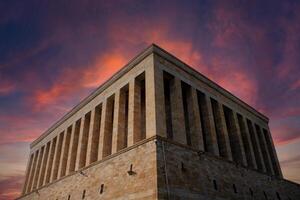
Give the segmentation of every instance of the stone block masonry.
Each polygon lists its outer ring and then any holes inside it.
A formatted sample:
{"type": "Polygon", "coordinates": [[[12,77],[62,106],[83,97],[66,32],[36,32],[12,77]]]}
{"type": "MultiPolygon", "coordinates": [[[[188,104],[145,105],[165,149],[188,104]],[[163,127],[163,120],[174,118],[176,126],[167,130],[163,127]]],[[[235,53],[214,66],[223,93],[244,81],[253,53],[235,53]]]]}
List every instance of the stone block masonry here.
{"type": "Polygon", "coordinates": [[[281,171],[266,117],[224,89],[156,45],[151,45],[68,113],[31,144],[28,164],[21,199],[77,199],[254,199],[300,199],[299,185],[283,179],[281,171]]]}

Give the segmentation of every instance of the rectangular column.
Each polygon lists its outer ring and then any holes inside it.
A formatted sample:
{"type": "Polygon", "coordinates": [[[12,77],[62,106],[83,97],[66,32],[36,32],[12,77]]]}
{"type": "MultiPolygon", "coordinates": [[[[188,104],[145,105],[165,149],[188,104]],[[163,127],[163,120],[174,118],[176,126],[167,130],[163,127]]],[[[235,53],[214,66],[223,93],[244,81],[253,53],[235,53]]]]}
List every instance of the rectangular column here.
{"type": "Polygon", "coordinates": [[[225,119],[227,129],[230,143],[232,154],[233,160],[238,163],[246,166],[246,160],[245,155],[244,148],[241,137],[240,128],[238,124],[236,113],[234,112],[229,108],[223,105],[223,108],[225,119]]]}
{"type": "Polygon", "coordinates": [[[53,139],[52,139],[50,148],[50,152],[49,157],[47,161],[46,170],[46,176],[44,182],[43,186],[44,185],[50,182],[52,170],[52,168],[54,157],[55,151],[57,140],[57,136],[53,139]]]}
{"type": "Polygon", "coordinates": [[[254,149],[255,157],[257,165],[259,171],[264,172],[266,172],[266,169],[263,160],[263,158],[259,142],[255,127],[254,127],[253,123],[249,120],[247,120],[247,123],[251,139],[254,149]]]}
{"type": "Polygon", "coordinates": [[[87,146],[87,147],[86,164],[84,165],[88,166],[92,161],[91,162],[92,153],[92,149],[93,139],[95,139],[95,136],[96,134],[94,129],[97,129],[97,127],[95,126],[97,122],[95,121],[97,113],[96,115],[96,108],[94,108],[93,110],[92,108],[91,115],[89,131],[89,134],[87,146]]]}
{"type": "Polygon", "coordinates": [[[76,122],[73,126],[73,133],[71,137],[73,136],[73,138],[71,138],[72,143],[71,144],[71,155],[67,172],[70,173],[74,171],[75,171],[76,167],[76,162],[79,158],[79,154],[77,157],[79,146],[80,133],[83,126],[83,119],[81,118],[76,121],[76,122]]]}
{"type": "Polygon", "coordinates": [[[88,148],[88,150],[90,153],[89,159],[89,163],[93,163],[93,162],[97,161],[98,157],[99,140],[100,136],[100,128],[101,122],[102,108],[102,104],[99,104],[95,109],[94,120],[92,132],[92,137],[90,137],[91,141],[89,144],[91,143],[90,147],[90,151],[88,148]]]}
{"type": "Polygon", "coordinates": [[[67,161],[66,168],[66,175],[70,175],[69,174],[71,171],[71,162],[73,154],[72,150],[74,149],[74,145],[75,139],[74,134],[75,136],[75,124],[73,124],[69,127],[71,128],[71,132],[70,143],[68,151],[67,161]]]}
{"type": "Polygon", "coordinates": [[[188,108],[190,115],[189,114],[190,122],[191,144],[193,148],[198,149],[196,150],[204,151],[204,144],[202,134],[202,129],[200,116],[198,103],[197,92],[195,88],[191,87],[191,92],[190,99],[188,104],[188,108]]]}
{"type": "Polygon", "coordinates": [[[114,115],[113,126],[112,148],[112,153],[115,153],[124,148],[127,147],[127,122],[126,117],[128,120],[126,109],[126,101],[127,95],[126,96],[127,91],[126,88],[122,88],[115,93],[114,115]]]}
{"type": "Polygon", "coordinates": [[[71,136],[72,130],[72,126],[69,126],[65,131],[64,138],[64,142],[63,142],[61,158],[60,165],[58,173],[58,178],[65,176],[66,172],[67,159],[69,156],[69,149],[71,136]]]}
{"type": "Polygon", "coordinates": [[[133,78],[129,83],[129,91],[128,112],[128,142],[127,142],[129,147],[130,146],[139,141],[142,139],[142,131],[141,122],[142,118],[141,105],[141,82],[137,79],[139,78],[133,78]]]}
{"type": "Polygon", "coordinates": [[[101,125],[100,133],[100,137],[99,154],[101,159],[111,154],[112,146],[112,132],[113,128],[114,108],[114,100],[115,96],[113,95],[106,99],[106,100],[104,103],[103,114],[105,115],[101,118],[103,119],[103,123],[101,125]]]}
{"type": "Polygon", "coordinates": [[[84,119],[85,117],[83,116],[80,120],[80,126],[78,138],[77,150],[75,165],[75,169],[73,170],[78,171],[79,168],[80,170],[80,162],[81,148],[83,135],[84,123],[85,119],[84,119]]]}
{"type": "Polygon", "coordinates": [[[62,141],[61,153],[60,154],[58,167],[57,178],[58,180],[61,176],[61,174],[63,161],[64,157],[63,159],[65,153],[64,152],[66,143],[67,135],[67,128],[64,132],[63,138],[62,141]]]}
{"type": "Polygon", "coordinates": [[[33,185],[33,190],[37,188],[38,180],[40,173],[41,165],[44,154],[44,149],[45,147],[44,146],[40,148],[39,159],[38,157],[38,162],[35,175],[33,185]]]}
{"type": "Polygon", "coordinates": [[[39,175],[38,187],[41,187],[42,186],[44,182],[45,176],[46,167],[49,155],[50,147],[50,142],[48,142],[45,146],[45,151],[42,162],[41,170],[40,177],[39,175]]]}
{"type": "Polygon", "coordinates": [[[246,157],[247,159],[248,166],[252,168],[257,169],[253,147],[249,132],[247,125],[246,127],[246,122],[243,116],[238,114],[238,119],[239,125],[241,132],[244,145],[246,157]]]}
{"type": "Polygon", "coordinates": [[[208,124],[206,126],[208,130],[208,134],[207,140],[209,145],[208,146],[208,151],[218,156],[220,155],[219,151],[219,147],[218,147],[216,131],[213,116],[212,106],[211,104],[210,97],[207,95],[205,95],[205,101],[204,106],[207,108],[204,108],[204,118],[205,116],[204,123],[208,124]]]}
{"type": "Polygon", "coordinates": [[[60,161],[62,145],[64,136],[64,132],[62,132],[57,136],[58,138],[57,144],[55,149],[54,160],[52,169],[51,178],[51,182],[52,182],[57,179],[58,174],[58,170],[60,161]]]}
{"type": "Polygon", "coordinates": [[[171,104],[172,116],[172,126],[173,140],[182,144],[187,144],[186,132],[184,112],[183,103],[181,81],[178,77],[174,77],[170,85],[171,104]]]}
{"type": "Polygon", "coordinates": [[[156,135],[156,134],[163,137],[167,137],[166,126],[165,106],[164,97],[164,90],[163,71],[159,67],[157,63],[151,63],[147,68],[145,73],[146,103],[146,138],[156,135]]]}
{"type": "Polygon", "coordinates": [[[255,124],[255,126],[256,130],[260,145],[262,153],[264,160],[265,165],[267,173],[271,175],[273,175],[275,174],[273,169],[271,160],[270,155],[268,151],[268,150],[265,138],[263,135],[261,128],[259,125],[255,124]]]}
{"type": "Polygon", "coordinates": [[[240,148],[240,154],[243,166],[247,166],[247,160],[246,158],[244,144],[242,138],[241,131],[238,121],[237,117],[237,113],[233,112],[233,116],[234,124],[235,124],[234,126],[236,130],[236,135],[238,138],[238,140],[237,140],[239,144],[240,148]]]}
{"type": "Polygon", "coordinates": [[[218,156],[219,155],[219,151],[217,142],[216,137],[216,132],[213,119],[213,114],[211,104],[209,100],[210,100],[204,93],[197,90],[197,94],[198,104],[200,116],[200,121],[202,129],[202,133],[204,148],[205,151],[218,156]]]}
{"type": "Polygon", "coordinates": [[[37,164],[39,152],[39,150],[35,150],[37,151],[34,153],[34,161],[32,170],[30,175],[30,179],[28,187],[27,193],[31,192],[33,187],[34,178],[36,171],[37,164]]]}
{"type": "Polygon", "coordinates": [[[267,129],[263,129],[263,131],[267,144],[271,157],[271,159],[275,175],[278,177],[282,178],[283,177],[282,174],[278,159],[274,144],[273,145],[273,141],[271,135],[271,134],[268,128],[267,129]]]}
{"type": "Polygon", "coordinates": [[[34,154],[30,154],[29,158],[30,156],[30,158],[28,163],[26,172],[26,176],[23,188],[22,194],[26,194],[28,189],[29,182],[30,176],[33,166],[33,162],[34,154]]]}
{"type": "Polygon", "coordinates": [[[218,102],[215,100],[211,99],[215,124],[217,136],[218,138],[218,145],[220,153],[220,156],[227,158],[227,159],[233,161],[232,154],[229,138],[226,123],[224,114],[223,105],[218,102]]]}

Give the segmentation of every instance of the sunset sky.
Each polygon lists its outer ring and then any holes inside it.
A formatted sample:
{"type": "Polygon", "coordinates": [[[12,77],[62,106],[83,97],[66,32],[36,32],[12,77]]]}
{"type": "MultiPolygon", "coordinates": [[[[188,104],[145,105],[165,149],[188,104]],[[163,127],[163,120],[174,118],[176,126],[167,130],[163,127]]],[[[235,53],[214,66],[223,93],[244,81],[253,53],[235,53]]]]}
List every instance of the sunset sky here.
{"type": "Polygon", "coordinates": [[[17,0],[2,1],[0,3],[0,200],[9,200],[19,195],[23,182],[29,151],[29,144],[68,111],[124,65],[132,58],[153,42],[168,51],[252,106],[270,118],[270,126],[285,179],[300,183],[300,1],[284,0],[234,0],[230,1],[204,0],[167,1],[148,0],[92,1],[75,0],[71,1],[17,0]]]}

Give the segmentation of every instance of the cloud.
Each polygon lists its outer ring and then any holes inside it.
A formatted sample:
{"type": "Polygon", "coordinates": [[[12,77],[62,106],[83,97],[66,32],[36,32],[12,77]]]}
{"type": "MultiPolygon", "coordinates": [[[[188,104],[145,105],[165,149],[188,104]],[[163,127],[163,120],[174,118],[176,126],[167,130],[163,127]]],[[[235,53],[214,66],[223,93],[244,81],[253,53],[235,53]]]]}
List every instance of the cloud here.
{"type": "Polygon", "coordinates": [[[0,178],[0,200],[12,200],[16,198],[20,195],[20,188],[21,188],[23,183],[24,177],[23,175],[17,175],[13,176],[5,176],[0,178]]]}
{"type": "Polygon", "coordinates": [[[15,91],[16,89],[16,87],[15,83],[8,79],[4,77],[0,74],[0,96],[2,96],[7,95],[15,91]]]}

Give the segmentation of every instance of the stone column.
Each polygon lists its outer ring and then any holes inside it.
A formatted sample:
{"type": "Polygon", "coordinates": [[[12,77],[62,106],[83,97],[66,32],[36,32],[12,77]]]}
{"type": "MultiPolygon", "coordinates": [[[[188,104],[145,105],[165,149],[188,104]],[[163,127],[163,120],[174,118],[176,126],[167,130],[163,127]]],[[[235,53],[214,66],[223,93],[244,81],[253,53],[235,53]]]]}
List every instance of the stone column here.
{"type": "Polygon", "coordinates": [[[64,132],[62,132],[57,136],[57,140],[54,156],[54,160],[52,168],[51,177],[51,182],[52,182],[57,179],[58,173],[59,164],[60,160],[61,150],[63,139],[64,132]]]}
{"type": "Polygon", "coordinates": [[[96,108],[93,108],[91,112],[90,124],[89,131],[88,136],[89,134],[87,148],[86,160],[86,164],[84,165],[88,166],[91,162],[92,146],[95,133],[96,135],[95,131],[96,127],[95,126],[97,122],[95,122],[95,120],[96,108]]]}
{"type": "Polygon", "coordinates": [[[98,149],[98,160],[102,160],[103,156],[103,150],[104,140],[105,126],[107,105],[107,98],[103,103],[102,107],[101,120],[100,131],[100,135],[98,149]]]}
{"type": "Polygon", "coordinates": [[[179,78],[175,77],[170,85],[170,89],[172,117],[172,118],[173,140],[179,143],[183,144],[187,144],[186,131],[185,124],[185,120],[182,95],[181,81],[179,78]]]}
{"type": "Polygon", "coordinates": [[[126,147],[127,143],[127,137],[125,137],[126,135],[125,112],[126,95],[124,90],[122,88],[115,93],[114,115],[113,126],[112,145],[112,154],[117,152],[122,149],[126,147]]]}
{"type": "Polygon", "coordinates": [[[213,153],[214,155],[219,156],[219,147],[218,147],[216,131],[214,122],[213,115],[212,107],[210,97],[207,95],[205,95],[205,99],[206,113],[203,115],[207,118],[203,121],[208,125],[206,125],[209,130],[208,129],[208,134],[209,134],[207,139],[209,140],[208,147],[209,152],[213,153]]]}
{"type": "Polygon", "coordinates": [[[104,113],[105,115],[104,120],[103,118],[104,124],[102,138],[102,158],[111,155],[112,149],[112,139],[113,125],[114,111],[114,107],[115,95],[111,95],[113,96],[108,97],[106,101],[106,108],[104,113]]]}
{"type": "Polygon", "coordinates": [[[281,178],[283,177],[279,162],[275,148],[271,135],[269,128],[267,126],[267,128],[264,133],[266,138],[267,144],[268,142],[269,152],[271,152],[271,158],[275,175],[281,178]]]}
{"type": "Polygon", "coordinates": [[[262,152],[260,145],[258,134],[255,127],[253,123],[251,123],[253,130],[256,143],[258,153],[259,161],[261,164],[261,170],[262,172],[266,172],[266,168],[263,157],[262,152]]]}
{"type": "Polygon", "coordinates": [[[268,173],[272,175],[276,174],[274,172],[274,170],[272,164],[270,153],[269,153],[266,141],[261,128],[260,126],[257,126],[259,130],[258,133],[259,139],[261,142],[261,147],[263,152],[265,152],[264,159],[266,168],[268,173]]]}
{"type": "Polygon", "coordinates": [[[37,166],[35,175],[33,185],[33,189],[36,189],[37,188],[38,180],[40,173],[41,166],[43,155],[44,157],[44,148],[46,147],[41,147],[39,151],[39,156],[37,166]]]}
{"type": "Polygon", "coordinates": [[[80,124],[79,139],[78,138],[77,152],[75,166],[75,171],[78,171],[80,167],[80,158],[82,146],[83,131],[84,127],[84,120],[85,116],[82,116],[80,124]]]}
{"type": "Polygon", "coordinates": [[[204,151],[204,145],[202,133],[201,121],[200,117],[198,101],[197,93],[196,89],[191,87],[190,105],[189,103],[188,108],[190,114],[189,118],[191,119],[190,124],[191,139],[191,143],[192,147],[198,150],[203,151],[204,151]]]}
{"type": "Polygon", "coordinates": [[[46,173],[45,178],[43,184],[44,186],[47,183],[49,183],[51,177],[52,167],[54,157],[55,149],[57,141],[57,135],[55,138],[51,140],[50,149],[49,155],[46,166],[46,173]]]}
{"type": "Polygon", "coordinates": [[[67,163],[66,170],[66,175],[69,175],[71,167],[72,153],[72,149],[74,149],[74,140],[75,136],[74,138],[75,132],[75,124],[76,123],[72,124],[71,131],[70,143],[68,151],[67,163]]]}
{"type": "Polygon", "coordinates": [[[231,161],[233,160],[231,148],[230,143],[229,137],[228,133],[224,114],[223,105],[218,102],[218,108],[220,109],[218,109],[220,117],[220,127],[224,140],[226,151],[226,155],[227,159],[231,161]]]}
{"type": "Polygon", "coordinates": [[[134,143],[138,141],[141,134],[141,128],[140,124],[141,116],[141,111],[140,106],[141,102],[140,85],[138,81],[134,77],[129,83],[129,101],[128,112],[129,110],[128,117],[128,139],[127,137],[128,142],[128,146],[132,146],[134,143]]]}
{"type": "Polygon", "coordinates": [[[39,150],[36,150],[35,154],[34,152],[34,161],[32,170],[30,174],[30,180],[29,182],[28,189],[27,193],[31,192],[33,187],[34,178],[36,173],[37,162],[38,160],[39,150]]]}
{"type": "Polygon", "coordinates": [[[239,151],[241,161],[244,166],[247,166],[247,162],[245,152],[244,146],[241,133],[240,128],[238,122],[237,115],[238,114],[233,111],[232,111],[234,123],[234,131],[236,131],[237,140],[235,141],[237,141],[240,148],[240,153],[239,151]]]}
{"type": "Polygon", "coordinates": [[[29,161],[27,165],[26,174],[25,182],[24,182],[22,194],[26,194],[29,182],[30,176],[31,170],[32,172],[33,162],[34,154],[30,154],[29,157],[29,161]]]}
{"type": "Polygon", "coordinates": [[[37,188],[38,188],[42,185],[44,176],[45,168],[46,163],[49,151],[50,145],[49,147],[50,143],[47,143],[44,147],[44,151],[42,159],[41,167],[39,175],[37,184],[37,188]]]}
{"type": "MultiPolygon", "coordinates": [[[[157,135],[167,138],[166,124],[165,107],[164,96],[164,92],[163,71],[159,67],[157,63],[151,63],[147,66],[145,74],[146,101],[146,138],[157,135]]],[[[152,61],[154,60],[152,57],[152,61]]]]}
{"type": "Polygon", "coordinates": [[[67,140],[66,142],[67,136],[67,129],[63,132],[65,133],[63,137],[62,147],[61,150],[61,154],[59,159],[58,172],[57,178],[58,180],[61,176],[63,161],[65,155],[65,151],[64,153],[66,144],[67,140]]]}
{"type": "Polygon", "coordinates": [[[245,132],[247,140],[249,147],[250,154],[251,158],[251,163],[249,163],[247,164],[251,166],[255,169],[257,169],[257,165],[255,157],[255,155],[252,142],[250,135],[250,134],[247,124],[246,120],[243,116],[242,119],[242,120],[244,124],[245,128],[245,132]]]}

